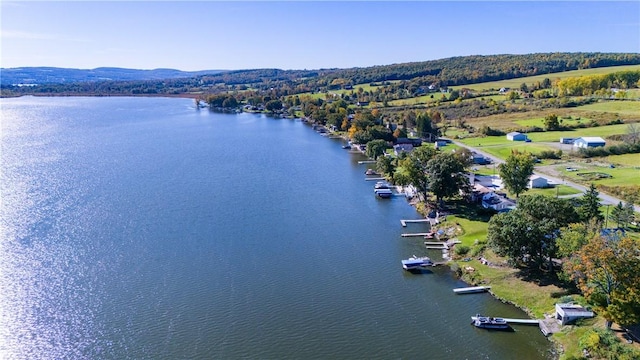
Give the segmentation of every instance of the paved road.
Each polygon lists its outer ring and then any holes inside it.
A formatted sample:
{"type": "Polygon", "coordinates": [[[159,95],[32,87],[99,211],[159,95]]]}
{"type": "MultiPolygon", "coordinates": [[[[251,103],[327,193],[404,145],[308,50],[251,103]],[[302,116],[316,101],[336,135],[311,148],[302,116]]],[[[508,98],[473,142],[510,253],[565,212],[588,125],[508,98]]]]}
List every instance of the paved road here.
{"type": "MultiPolygon", "coordinates": [[[[563,184],[574,188],[582,192],[586,192],[588,188],[584,186],[570,181],[565,179],[560,179],[554,176],[545,173],[541,173],[535,170],[533,174],[545,177],[547,179],[556,184],[563,184]]],[[[454,140],[450,139],[453,143],[461,147],[463,147],[476,152],[490,159],[497,164],[504,163],[505,161],[485,152],[481,150],[467,145],[454,140]]],[[[616,205],[622,200],[617,198],[600,192],[599,196],[601,200],[602,204],[607,205],[607,204],[616,205]]],[[[634,205],[635,212],[640,213],[640,205],[634,205]]]]}

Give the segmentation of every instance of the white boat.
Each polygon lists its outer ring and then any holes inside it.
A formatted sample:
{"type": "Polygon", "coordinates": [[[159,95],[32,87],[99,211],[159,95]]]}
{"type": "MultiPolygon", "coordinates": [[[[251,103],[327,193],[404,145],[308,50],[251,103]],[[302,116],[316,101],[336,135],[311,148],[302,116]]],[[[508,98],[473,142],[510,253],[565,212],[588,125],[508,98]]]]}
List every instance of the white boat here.
{"type": "Polygon", "coordinates": [[[478,286],[474,287],[470,287],[458,288],[453,289],[454,292],[458,294],[476,293],[488,291],[490,288],[490,286],[478,286]]]}
{"type": "Polygon", "coordinates": [[[406,259],[401,261],[403,269],[408,270],[413,270],[434,265],[430,258],[428,257],[416,257],[415,255],[408,259],[406,259]]]}
{"type": "Polygon", "coordinates": [[[391,187],[389,183],[382,181],[378,181],[374,186],[375,189],[390,189],[390,187],[391,187]]]}
{"type": "Polygon", "coordinates": [[[365,175],[379,175],[379,173],[378,173],[374,170],[370,168],[366,170],[365,175]]]}
{"type": "Polygon", "coordinates": [[[478,314],[474,317],[472,317],[473,323],[474,326],[480,328],[498,330],[507,330],[511,329],[511,328],[505,319],[501,318],[488,317],[478,314]]]}

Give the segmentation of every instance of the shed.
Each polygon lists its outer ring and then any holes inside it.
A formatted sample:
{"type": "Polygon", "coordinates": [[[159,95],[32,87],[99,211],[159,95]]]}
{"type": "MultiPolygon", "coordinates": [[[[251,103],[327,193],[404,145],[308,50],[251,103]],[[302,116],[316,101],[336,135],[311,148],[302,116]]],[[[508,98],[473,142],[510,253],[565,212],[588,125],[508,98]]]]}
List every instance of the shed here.
{"type": "Polygon", "coordinates": [[[527,135],[524,134],[519,132],[512,132],[507,134],[507,139],[513,141],[526,141],[527,139],[527,135]]]}
{"type": "Polygon", "coordinates": [[[548,184],[548,180],[546,178],[536,175],[532,175],[529,179],[528,187],[531,188],[545,188],[549,186],[548,184]]]}
{"type": "Polygon", "coordinates": [[[555,318],[563,325],[570,323],[578,319],[585,318],[589,318],[594,317],[594,313],[579,305],[570,303],[557,303],[555,307],[556,311],[555,318]]]}
{"type": "Polygon", "coordinates": [[[560,138],[560,143],[565,144],[573,144],[575,140],[575,138],[563,137],[564,138],[560,138]]]}
{"type": "Polygon", "coordinates": [[[606,142],[605,140],[600,137],[581,137],[574,140],[574,146],[579,148],[598,147],[605,146],[606,142]]]}

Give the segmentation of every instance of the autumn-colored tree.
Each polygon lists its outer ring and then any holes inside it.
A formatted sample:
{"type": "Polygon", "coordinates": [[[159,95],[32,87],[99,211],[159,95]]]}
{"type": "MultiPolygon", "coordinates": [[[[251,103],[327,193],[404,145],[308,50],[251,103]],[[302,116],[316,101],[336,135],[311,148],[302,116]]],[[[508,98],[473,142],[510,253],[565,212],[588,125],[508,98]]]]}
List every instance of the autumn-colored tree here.
{"type": "Polygon", "coordinates": [[[637,241],[627,238],[617,240],[607,239],[596,235],[580,250],[575,253],[564,265],[565,272],[573,279],[588,301],[594,305],[607,320],[607,326],[611,328],[612,322],[625,326],[640,322],[640,248],[637,241]]]}

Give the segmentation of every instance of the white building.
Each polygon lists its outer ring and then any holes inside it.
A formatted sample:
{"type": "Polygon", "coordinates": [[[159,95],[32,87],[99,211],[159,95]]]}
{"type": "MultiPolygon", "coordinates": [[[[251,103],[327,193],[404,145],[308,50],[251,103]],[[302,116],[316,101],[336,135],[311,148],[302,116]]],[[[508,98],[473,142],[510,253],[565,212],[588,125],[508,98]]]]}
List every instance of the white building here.
{"type": "Polygon", "coordinates": [[[570,303],[558,303],[555,307],[556,311],[555,318],[563,325],[567,324],[581,318],[589,318],[594,317],[594,312],[590,311],[579,305],[574,304],[570,303]]]}
{"type": "Polygon", "coordinates": [[[606,145],[606,141],[600,137],[581,137],[579,138],[574,140],[573,144],[574,146],[579,148],[598,147],[604,146],[606,145]]]}
{"type": "Polygon", "coordinates": [[[533,175],[529,178],[528,187],[529,188],[545,188],[549,186],[548,181],[546,178],[537,175],[533,175]]]}

